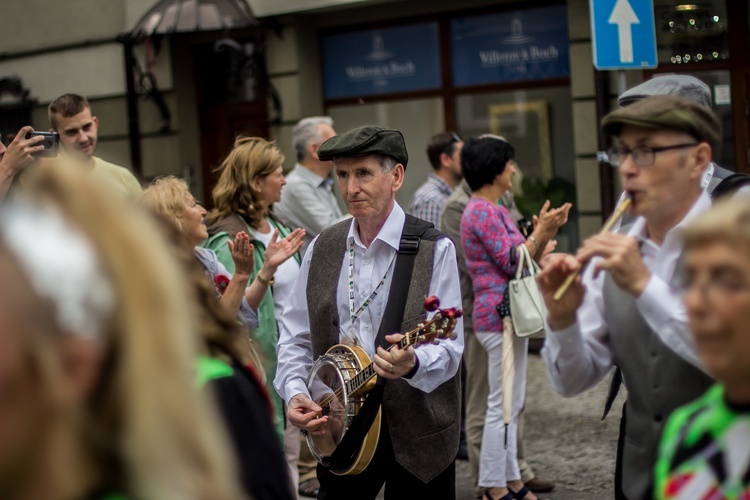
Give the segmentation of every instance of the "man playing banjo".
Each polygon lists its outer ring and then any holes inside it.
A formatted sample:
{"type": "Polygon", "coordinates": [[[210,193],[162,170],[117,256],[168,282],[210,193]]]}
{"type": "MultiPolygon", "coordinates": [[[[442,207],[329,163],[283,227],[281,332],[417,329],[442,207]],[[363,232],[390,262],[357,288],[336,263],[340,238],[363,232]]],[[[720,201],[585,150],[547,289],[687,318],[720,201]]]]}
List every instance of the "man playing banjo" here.
{"type": "Polygon", "coordinates": [[[454,244],[424,221],[406,215],[394,196],[403,183],[408,156],[401,132],[367,125],[333,138],[322,144],[317,154],[322,161],[332,160],[342,195],[353,218],[326,229],[310,245],[282,318],[278,348],[279,367],[274,383],[278,392],[287,403],[289,421],[314,437],[335,432],[333,410],[326,411],[312,400],[306,381],[315,361],[336,343],[358,346],[369,354],[382,391],[382,416],[379,439],[370,464],[358,475],[341,475],[319,464],[320,499],[375,499],[385,482],[385,498],[455,498],[455,457],[459,446],[460,391],[457,373],[463,349],[462,319],[455,320],[454,339],[415,348],[387,347],[404,339],[400,333],[413,329],[425,320],[425,297],[436,296],[448,307],[460,307],[461,299],[454,244]]]}

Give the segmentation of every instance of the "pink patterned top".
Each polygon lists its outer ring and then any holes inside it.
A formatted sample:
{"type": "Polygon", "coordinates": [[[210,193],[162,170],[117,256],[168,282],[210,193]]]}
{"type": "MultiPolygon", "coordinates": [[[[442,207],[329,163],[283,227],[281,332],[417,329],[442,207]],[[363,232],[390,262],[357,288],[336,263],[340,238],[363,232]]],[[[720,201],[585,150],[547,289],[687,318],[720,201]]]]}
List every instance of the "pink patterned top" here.
{"type": "Polygon", "coordinates": [[[469,273],[472,280],[475,297],[473,316],[475,332],[503,332],[502,321],[496,309],[497,305],[501,303],[509,280],[515,275],[515,266],[510,264],[510,252],[512,248],[525,242],[525,238],[517,228],[508,210],[501,205],[492,203],[480,198],[473,197],[466,206],[461,222],[461,241],[469,273]]]}

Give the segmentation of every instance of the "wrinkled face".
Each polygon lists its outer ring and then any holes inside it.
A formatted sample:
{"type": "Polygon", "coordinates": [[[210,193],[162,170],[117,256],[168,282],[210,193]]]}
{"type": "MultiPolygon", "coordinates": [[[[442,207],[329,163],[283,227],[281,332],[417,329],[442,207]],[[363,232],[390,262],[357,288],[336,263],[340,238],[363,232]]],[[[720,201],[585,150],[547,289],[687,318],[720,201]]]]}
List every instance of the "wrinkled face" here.
{"type": "Polygon", "coordinates": [[[7,498],[6,493],[14,487],[14,481],[29,467],[33,466],[34,457],[39,450],[46,435],[44,431],[48,428],[51,416],[39,386],[39,378],[32,366],[27,337],[31,333],[24,327],[29,321],[19,321],[19,315],[33,314],[31,311],[16,307],[18,295],[24,296],[29,291],[25,284],[20,282],[17,266],[0,247],[0,274],[3,278],[0,282],[0,498],[7,498]]]}
{"type": "Polygon", "coordinates": [[[365,157],[347,158],[336,161],[335,169],[338,184],[349,213],[358,220],[386,220],[394,204],[396,190],[400,188],[403,182],[404,174],[403,165],[398,164],[385,174],[374,156],[365,157]]]}
{"type": "Polygon", "coordinates": [[[740,383],[748,384],[750,380],[750,260],[746,249],[740,249],[723,242],[713,242],[688,250],[685,259],[685,292],[684,299],[687,309],[689,322],[700,357],[708,371],[721,382],[740,383]]]}
{"type": "Polygon", "coordinates": [[[256,176],[254,180],[254,188],[260,195],[267,207],[279,201],[280,201],[282,189],[286,182],[283,172],[283,168],[280,164],[272,173],[264,177],[256,176]]]}
{"type": "MultiPolygon", "coordinates": [[[[709,161],[703,162],[697,154],[698,147],[687,148],[656,152],[654,164],[646,166],[638,166],[630,155],[620,164],[619,171],[624,189],[631,195],[632,201],[631,212],[644,217],[649,221],[663,217],[670,217],[672,213],[681,211],[685,204],[692,205],[694,199],[690,199],[690,194],[698,189],[700,178],[709,161]]],[[[630,149],[645,146],[655,148],[697,142],[692,137],[684,133],[666,130],[655,130],[630,126],[624,126],[619,137],[620,147],[630,149]]]]}
{"type": "Polygon", "coordinates": [[[89,108],[85,108],[81,113],[71,117],[64,117],[59,114],[56,115],[55,119],[57,126],[57,131],[60,135],[60,141],[66,152],[89,160],[94,154],[97,142],[98,124],[98,119],[91,116],[91,112],[89,108]]]}
{"type": "Polygon", "coordinates": [[[192,194],[186,192],[185,199],[185,210],[183,214],[183,227],[192,245],[196,246],[209,237],[204,217],[206,213],[205,208],[198,204],[192,194]]]}

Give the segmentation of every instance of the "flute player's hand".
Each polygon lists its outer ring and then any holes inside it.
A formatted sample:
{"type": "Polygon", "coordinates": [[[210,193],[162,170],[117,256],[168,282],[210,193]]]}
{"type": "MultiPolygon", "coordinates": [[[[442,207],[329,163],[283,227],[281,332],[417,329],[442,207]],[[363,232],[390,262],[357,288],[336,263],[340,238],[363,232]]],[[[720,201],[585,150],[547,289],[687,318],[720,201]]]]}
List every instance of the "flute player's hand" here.
{"type": "Polygon", "coordinates": [[[632,237],[616,233],[607,233],[593,236],[584,241],[583,245],[578,251],[576,257],[580,262],[585,262],[596,256],[602,258],[595,263],[594,278],[603,270],[608,271],[617,285],[623,290],[631,294],[637,298],[642,294],[651,278],[651,274],[643,262],[637,240],[632,237]]]}
{"type": "Polygon", "coordinates": [[[550,254],[545,260],[542,272],[537,275],[537,282],[544,299],[548,314],[547,320],[553,331],[558,331],[573,325],[577,318],[577,311],[583,300],[585,290],[581,282],[581,276],[577,276],[573,283],[558,301],[554,300],[553,296],[571,274],[581,269],[581,264],[573,255],[563,254],[550,254]]]}

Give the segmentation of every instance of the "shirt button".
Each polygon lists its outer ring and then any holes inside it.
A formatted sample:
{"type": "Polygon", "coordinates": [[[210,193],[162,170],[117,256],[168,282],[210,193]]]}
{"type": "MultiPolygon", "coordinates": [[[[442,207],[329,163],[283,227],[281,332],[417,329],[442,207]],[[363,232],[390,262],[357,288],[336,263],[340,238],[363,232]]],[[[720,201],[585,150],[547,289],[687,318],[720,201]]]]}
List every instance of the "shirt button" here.
{"type": "Polygon", "coordinates": [[[369,265],[370,264],[370,260],[369,259],[365,259],[364,262],[365,265],[369,265]]]}
{"type": "Polygon", "coordinates": [[[369,328],[370,328],[368,324],[365,324],[364,327],[365,330],[369,330],[369,328]]]}

